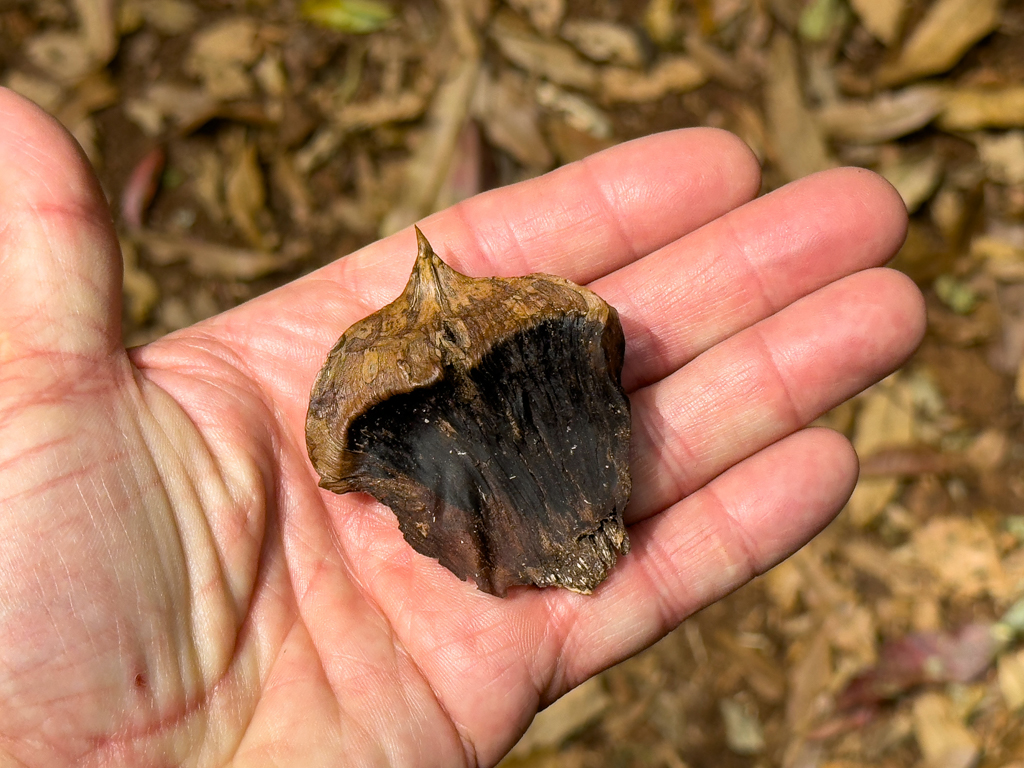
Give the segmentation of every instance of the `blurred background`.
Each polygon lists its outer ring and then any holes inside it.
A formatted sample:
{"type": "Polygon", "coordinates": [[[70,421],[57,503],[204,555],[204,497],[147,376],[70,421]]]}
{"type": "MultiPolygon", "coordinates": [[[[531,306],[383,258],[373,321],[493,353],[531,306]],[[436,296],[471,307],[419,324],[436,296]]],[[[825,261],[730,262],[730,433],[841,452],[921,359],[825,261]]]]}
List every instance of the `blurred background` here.
{"type": "Polygon", "coordinates": [[[851,437],[863,458],[862,480],[839,520],[788,562],[690,620],[651,650],[593,679],[541,714],[504,766],[786,766],[791,768],[893,766],[1024,768],[1024,475],[1024,368],[1024,2],[1004,0],[440,0],[0,0],[0,82],[43,105],[75,135],[96,167],[118,222],[124,255],[125,340],[138,345],[229,308],[472,194],[530,177],[630,138],[669,128],[706,125],[737,132],[763,162],[765,192],[814,171],[846,163],[875,169],[896,185],[911,214],[910,236],[893,264],[916,280],[927,296],[929,329],[922,349],[900,372],[819,420],[851,437]]]}

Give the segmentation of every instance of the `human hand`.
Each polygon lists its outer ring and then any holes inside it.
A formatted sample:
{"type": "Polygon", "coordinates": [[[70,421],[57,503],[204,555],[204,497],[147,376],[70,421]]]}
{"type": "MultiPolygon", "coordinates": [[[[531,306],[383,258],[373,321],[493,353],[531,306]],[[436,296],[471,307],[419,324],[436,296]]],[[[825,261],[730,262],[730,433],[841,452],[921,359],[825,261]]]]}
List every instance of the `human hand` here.
{"type": "Polygon", "coordinates": [[[591,597],[555,589],[514,588],[505,600],[486,595],[406,545],[392,513],[363,494],[339,496],[320,490],[304,449],[304,420],[310,386],[333,341],[353,322],[393,299],[405,284],[416,249],[410,228],[231,311],[126,353],[120,332],[121,260],[106,203],[84,159],[58,124],[21,98],[0,88],[0,518],[0,752],[26,765],[105,764],[489,765],[508,751],[538,709],[592,675],[653,643],[689,615],[775,565],[826,525],[846,501],[858,474],[855,455],[844,437],[824,429],[801,429],[815,417],[892,371],[912,352],[923,332],[923,303],[915,286],[901,274],[879,268],[901,244],[906,221],[902,201],[886,183],[867,171],[847,169],[812,176],[752,202],[760,184],[756,162],[737,138],[697,128],[624,144],[535,180],[478,196],[420,224],[440,255],[470,276],[551,272],[588,285],[619,310],[628,343],[623,381],[633,408],[633,497],[626,513],[633,548],[591,597]]]}

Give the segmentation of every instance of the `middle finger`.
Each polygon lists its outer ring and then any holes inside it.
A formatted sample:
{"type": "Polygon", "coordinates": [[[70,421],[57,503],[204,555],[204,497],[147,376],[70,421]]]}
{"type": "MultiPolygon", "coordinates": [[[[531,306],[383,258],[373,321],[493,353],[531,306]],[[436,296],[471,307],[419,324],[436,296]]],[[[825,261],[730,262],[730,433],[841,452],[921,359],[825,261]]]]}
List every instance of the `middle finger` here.
{"type": "Polygon", "coordinates": [[[629,524],[651,516],[697,489],[732,465],[798,429],[899,366],[916,347],[924,330],[923,300],[912,281],[900,273],[884,268],[855,274],[819,290],[760,323],[722,342],[677,372],[630,395],[633,412],[632,470],[634,491],[627,514],[629,524]]]}
{"type": "Polygon", "coordinates": [[[905,206],[893,188],[879,176],[861,169],[845,168],[808,177],[740,207],[646,257],[592,283],[590,287],[619,310],[627,340],[626,366],[622,380],[627,392],[661,378],[720,341],[761,320],[808,293],[853,272],[884,264],[902,244],[906,223],[905,206]]]}

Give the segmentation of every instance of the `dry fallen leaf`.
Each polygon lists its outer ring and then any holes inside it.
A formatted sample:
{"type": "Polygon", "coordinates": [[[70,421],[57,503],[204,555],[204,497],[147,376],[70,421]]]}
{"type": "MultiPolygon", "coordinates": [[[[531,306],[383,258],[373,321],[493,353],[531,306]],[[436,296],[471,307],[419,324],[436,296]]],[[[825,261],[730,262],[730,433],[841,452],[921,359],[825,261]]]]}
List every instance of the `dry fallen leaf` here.
{"type": "Polygon", "coordinates": [[[991,180],[1002,184],[1019,185],[1024,184],[1024,131],[1017,130],[1001,134],[992,135],[980,134],[975,137],[975,143],[981,160],[985,167],[987,177],[991,180]]]}
{"type": "MultiPolygon", "coordinates": [[[[842,555],[850,565],[862,573],[870,576],[882,583],[895,597],[921,597],[921,579],[931,578],[929,574],[911,562],[902,550],[894,551],[873,543],[857,536],[842,546],[842,555]]],[[[886,510],[887,514],[896,505],[890,505],[886,510]]]]}
{"type": "Polygon", "coordinates": [[[157,311],[157,324],[166,332],[171,332],[192,325],[216,314],[220,310],[212,293],[205,287],[198,287],[193,289],[187,297],[181,296],[168,296],[160,305],[157,311]]]}
{"type": "Polygon", "coordinates": [[[1010,447],[1010,440],[1006,433],[1000,430],[992,428],[984,431],[979,435],[965,452],[965,457],[969,464],[978,471],[989,471],[997,469],[1002,466],[1008,454],[1010,447]]]}
{"type": "Polygon", "coordinates": [[[86,40],[79,34],[53,31],[40,33],[32,38],[25,47],[25,52],[30,62],[39,70],[58,82],[64,84],[73,84],[88,74],[95,66],[94,56],[86,40]]]}
{"type": "Polygon", "coordinates": [[[979,520],[956,517],[941,517],[929,521],[912,533],[912,550],[915,561],[931,571],[936,581],[934,585],[948,595],[961,599],[970,599],[986,595],[998,600],[1006,598],[1011,590],[1002,567],[997,546],[987,526],[979,520]]]}
{"type": "Polygon", "coordinates": [[[820,694],[828,689],[832,673],[831,648],[825,633],[813,632],[808,640],[809,644],[801,658],[789,667],[789,694],[785,704],[787,725],[794,732],[804,732],[820,713],[821,703],[819,699],[820,694]]]}
{"type": "Polygon", "coordinates": [[[572,19],[563,23],[560,34],[563,38],[574,45],[578,50],[593,61],[635,67],[641,67],[644,62],[644,51],[637,34],[631,29],[622,25],[595,19],[572,19]]]}
{"type": "Polygon", "coordinates": [[[780,703],[785,699],[786,687],[785,676],[774,659],[762,650],[740,642],[731,633],[721,632],[715,636],[715,643],[727,652],[740,669],[745,680],[761,699],[771,703],[780,703]]]}
{"type": "Polygon", "coordinates": [[[994,30],[999,23],[1002,0],[936,0],[905,42],[897,60],[879,70],[878,79],[883,85],[892,85],[918,78],[945,72],[956,64],[971,46],[994,30]]]}
{"type": "Polygon", "coordinates": [[[945,106],[938,120],[939,126],[947,130],[969,131],[985,128],[1003,128],[1024,127],[1024,86],[1015,85],[999,88],[959,88],[948,91],[945,98],[945,106]]]}
{"type": "Polygon", "coordinates": [[[764,578],[768,598],[785,614],[792,613],[797,607],[801,592],[804,586],[804,578],[801,571],[791,558],[782,562],[766,574],[764,578]]]}
{"type": "Polygon", "coordinates": [[[257,61],[262,51],[262,47],[257,37],[258,29],[257,21],[249,17],[231,17],[215,23],[196,33],[185,61],[185,71],[202,80],[210,96],[216,99],[226,100],[243,98],[252,94],[255,89],[247,68],[257,61]]]}
{"type": "Polygon", "coordinates": [[[753,755],[762,752],[765,747],[763,729],[755,711],[737,700],[729,698],[719,700],[719,708],[725,728],[726,743],[730,750],[739,755],[753,755]]]}
{"type": "Polygon", "coordinates": [[[141,98],[128,98],[123,107],[126,116],[131,120],[147,135],[153,137],[158,135],[172,126],[185,132],[209,119],[216,112],[217,102],[204,89],[167,82],[157,82],[150,86],[141,98]]]}
{"type": "Polygon", "coordinates": [[[823,629],[837,654],[836,670],[833,679],[833,684],[851,677],[877,662],[878,654],[876,646],[878,631],[873,612],[863,605],[842,602],[826,619],[823,629]]]}
{"type": "Polygon", "coordinates": [[[1024,649],[1003,655],[999,658],[997,667],[999,688],[1008,709],[1014,712],[1024,707],[1024,649]]]}
{"type": "Polygon", "coordinates": [[[74,127],[94,113],[116,104],[120,96],[118,89],[111,80],[105,70],[99,70],[89,75],[77,84],[66,100],[54,114],[64,125],[74,132],[74,127]]]}
{"type": "Polygon", "coordinates": [[[411,121],[421,116],[426,109],[428,102],[424,95],[413,91],[407,91],[394,96],[386,95],[364,101],[345,104],[334,117],[334,122],[338,128],[348,131],[362,130],[388,123],[411,121]]]}
{"type": "Polygon", "coordinates": [[[980,748],[975,737],[964,725],[961,719],[956,715],[954,706],[947,696],[930,691],[918,697],[914,703],[913,711],[914,733],[928,768],[970,768],[976,764],[980,756],[980,748]]]}
{"type": "Polygon", "coordinates": [[[525,167],[546,170],[555,161],[539,128],[537,102],[526,89],[526,79],[519,73],[506,69],[497,77],[486,71],[482,73],[478,80],[472,103],[472,115],[480,121],[491,144],[509,153],[525,167]]]}
{"type": "Polygon", "coordinates": [[[670,45],[678,32],[678,25],[675,13],[676,0],[648,0],[643,17],[643,23],[645,31],[656,44],[662,47],[666,47],[670,45]]]}
{"type": "Polygon", "coordinates": [[[224,19],[206,27],[195,34],[192,40],[185,66],[197,69],[200,74],[204,74],[207,66],[235,63],[245,65],[252,65],[258,58],[263,49],[257,40],[258,26],[256,20],[250,17],[238,16],[224,19]]]}
{"type": "Polygon", "coordinates": [[[121,250],[123,262],[123,292],[126,298],[126,309],[129,319],[137,326],[143,324],[147,319],[159,300],[160,292],[157,282],[150,274],[139,267],[137,249],[134,243],[127,239],[121,239],[121,250]]]}
{"type": "Polygon", "coordinates": [[[647,72],[639,71],[624,67],[607,67],[601,71],[601,93],[604,99],[610,102],[641,102],[659,99],[670,93],[684,93],[698,88],[707,81],[707,75],[703,68],[692,58],[684,56],[669,56],[660,60],[647,72]]]}
{"type": "Polygon", "coordinates": [[[145,22],[161,33],[168,35],[179,35],[191,30],[197,24],[199,17],[198,11],[194,5],[186,0],[141,0],[137,5],[140,13],[145,22]]]}
{"type": "Polygon", "coordinates": [[[313,207],[313,199],[304,176],[298,173],[291,158],[282,154],[275,158],[272,168],[272,175],[276,188],[283,192],[289,204],[289,209],[292,220],[298,225],[304,227],[309,221],[313,207]]]}
{"type": "Polygon", "coordinates": [[[908,448],[883,449],[861,459],[861,478],[867,478],[890,475],[901,476],[912,476],[924,474],[946,475],[966,470],[965,459],[959,454],[944,453],[930,448],[908,448]]]}
{"type": "Polygon", "coordinates": [[[543,34],[549,36],[554,35],[565,14],[566,8],[566,0],[509,0],[509,5],[519,11],[526,14],[535,28],[543,34]]]}
{"type": "Polygon", "coordinates": [[[184,238],[146,230],[141,230],[132,234],[132,239],[145,249],[153,263],[163,265],[186,262],[191,273],[201,277],[213,277],[245,281],[254,280],[280,270],[288,269],[309,255],[311,247],[307,241],[291,240],[281,252],[273,253],[228,247],[192,238],[184,238]]]}
{"type": "Polygon", "coordinates": [[[228,215],[235,226],[251,245],[257,248],[265,248],[266,240],[257,223],[266,203],[266,189],[263,174],[258,160],[257,149],[254,144],[247,144],[233,156],[225,181],[225,198],[228,215]]]}
{"type": "Polygon", "coordinates": [[[74,124],[66,126],[87,157],[94,168],[102,168],[103,162],[99,147],[99,131],[95,120],[90,116],[82,119],[74,124]]]}
{"type": "Polygon", "coordinates": [[[891,161],[884,162],[878,169],[882,176],[892,184],[900,194],[909,213],[913,214],[930,198],[937,188],[941,180],[945,165],[942,157],[931,153],[923,154],[908,152],[902,152],[891,161]]]}
{"type": "Polygon", "coordinates": [[[279,53],[274,51],[267,51],[253,69],[253,75],[264,93],[276,99],[286,97],[288,90],[288,79],[283,62],[279,53]]]}
{"type": "Polygon", "coordinates": [[[1011,230],[998,233],[994,232],[977,234],[971,239],[970,252],[973,258],[984,263],[986,272],[998,280],[1010,282],[1024,282],[1024,232],[1020,232],[1017,238],[1011,230]]]}
{"type": "Polygon", "coordinates": [[[224,163],[220,153],[211,149],[197,152],[186,160],[186,171],[190,179],[190,187],[194,197],[199,203],[213,222],[218,223],[225,222],[227,215],[224,200],[223,180],[225,175],[224,163]]]}
{"type": "Polygon", "coordinates": [[[29,99],[50,113],[55,113],[65,99],[63,88],[51,80],[26,73],[20,70],[11,69],[7,72],[3,81],[4,86],[29,99]]]}
{"type": "Polygon", "coordinates": [[[559,84],[589,91],[595,87],[598,81],[597,68],[585,60],[564,42],[544,40],[519,27],[502,15],[490,27],[493,38],[499,49],[508,60],[530,73],[559,84]]]}
{"type": "Polygon", "coordinates": [[[438,195],[442,184],[449,171],[458,138],[468,118],[471,103],[480,71],[480,58],[474,51],[460,57],[456,65],[437,89],[430,107],[427,126],[418,146],[408,162],[401,196],[393,205],[381,225],[381,236],[396,232],[437,209],[438,195]]]}
{"type": "Polygon", "coordinates": [[[569,92],[550,83],[542,83],[537,86],[536,99],[537,103],[553,112],[560,114],[566,123],[576,129],[598,139],[607,139],[612,136],[613,130],[611,122],[603,112],[582,96],[569,92]]]}
{"type": "Polygon", "coordinates": [[[711,79],[716,80],[731,88],[741,91],[746,91],[754,87],[757,79],[737,56],[716,46],[698,34],[693,33],[686,35],[685,50],[689,55],[707,74],[711,79]]]}
{"type": "Polygon", "coordinates": [[[116,21],[116,3],[111,0],[75,0],[74,4],[79,18],[81,31],[92,56],[95,67],[100,67],[108,63],[116,53],[118,44],[118,33],[116,21]]]}
{"type": "MultiPolygon", "coordinates": [[[[867,457],[883,448],[910,445],[915,438],[915,418],[912,391],[902,380],[896,378],[875,387],[866,397],[858,417],[853,443],[859,455],[867,457]]],[[[847,506],[853,523],[860,526],[868,525],[895,496],[899,486],[899,479],[874,477],[860,479],[847,506]]]]}
{"type": "Polygon", "coordinates": [[[926,125],[940,113],[944,105],[943,93],[938,88],[917,85],[895,93],[885,93],[869,101],[839,101],[827,105],[817,112],[818,119],[827,133],[835,139],[860,143],[879,143],[889,141],[920,129],[926,125]]]}
{"type": "Polygon", "coordinates": [[[868,31],[885,45],[890,46],[896,41],[907,6],[906,0],[850,0],[850,5],[868,31]]]}
{"type": "Polygon", "coordinates": [[[48,30],[32,36],[25,45],[25,53],[33,65],[51,78],[67,85],[73,85],[92,72],[99,70],[110,61],[117,49],[117,31],[114,22],[114,4],[108,0],[77,0],[74,4],[80,24],[76,32],[48,30]]]}
{"type": "Polygon", "coordinates": [[[480,127],[474,120],[467,120],[463,125],[455,144],[447,174],[441,185],[436,198],[434,207],[439,210],[452,206],[481,192],[482,188],[483,146],[480,127]]]}
{"type": "Polygon", "coordinates": [[[765,109],[776,162],[787,180],[793,180],[830,167],[832,163],[818,124],[805,105],[800,80],[795,46],[788,36],[781,32],[775,34],[771,47],[770,67],[765,88],[765,109]]]}
{"type": "Polygon", "coordinates": [[[830,614],[844,604],[855,603],[857,599],[856,591],[852,589],[834,574],[824,560],[822,552],[802,550],[794,559],[803,576],[802,595],[804,602],[813,612],[824,615],[830,614]]]}
{"type": "Polygon", "coordinates": [[[546,131],[551,143],[554,153],[562,164],[578,161],[590,155],[608,148],[614,144],[614,139],[600,139],[571,126],[559,117],[553,117],[546,122],[546,131]]]}

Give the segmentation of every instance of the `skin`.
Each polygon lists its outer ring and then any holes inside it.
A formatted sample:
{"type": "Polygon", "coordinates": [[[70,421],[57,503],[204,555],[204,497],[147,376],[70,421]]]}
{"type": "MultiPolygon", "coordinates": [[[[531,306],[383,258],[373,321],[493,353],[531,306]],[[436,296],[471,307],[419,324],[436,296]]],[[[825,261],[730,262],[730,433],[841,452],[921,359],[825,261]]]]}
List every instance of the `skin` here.
{"type": "Polygon", "coordinates": [[[305,455],[303,428],[309,388],[331,345],[345,328],[399,294],[417,251],[410,228],[258,299],[141,348],[124,351],[120,328],[121,258],[106,204],[88,164],[60,126],[24,99],[0,89],[0,745],[4,765],[492,765],[513,745],[536,711],[597,672],[649,646],[690,615],[791,555],[834,517],[854,487],[858,461],[845,437],[807,423],[898,367],[916,347],[925,328],[922,297],[907,277],[882,267],[905,237],[906,215],[899,197],[882,179],[864,170],[840,169],[805,178],[757,200],[758,164],[739,139],[717,130],[690,129],[641,138],[517,186],[486,193],[424,220],[420,226],[440,254],[470,276],[551,272],[590,286],[619,310],[628,341],[624,382],[632,402],[634,495],[627,514],[633,548],[593,596],[516,587],[505,600],[485,595],[406,546],[391,512],[364,495],[323,492],[305,455]]]}

